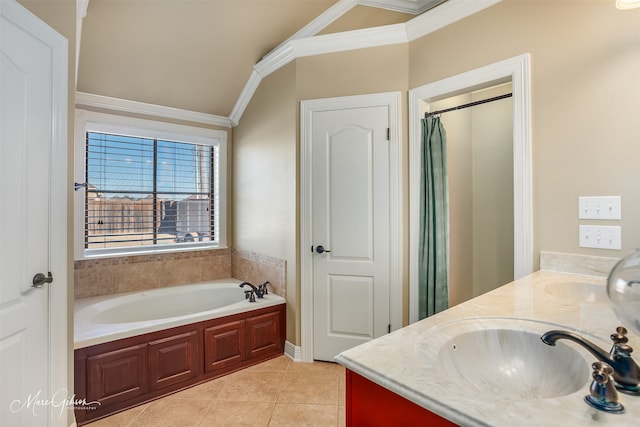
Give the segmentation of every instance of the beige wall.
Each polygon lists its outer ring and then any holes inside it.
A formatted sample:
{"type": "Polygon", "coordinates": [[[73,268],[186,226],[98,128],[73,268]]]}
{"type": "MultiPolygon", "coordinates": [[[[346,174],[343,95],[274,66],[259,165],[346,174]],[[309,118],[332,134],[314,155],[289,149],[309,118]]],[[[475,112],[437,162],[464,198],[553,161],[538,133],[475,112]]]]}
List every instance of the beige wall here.
{"type": "Polygon", "coordinates": [[[637,102],[640,92],[637,75],[640,68],[640,10],[622,12],[616,9],[612,1],[512,1],[508,0],[410,44],[410,86],[415,87],[524,53],[531,52],[534,237],[534,262],[541,250],[619,257],[640,246],[640,222],[636,220],[640,211],[640,189],[634,176],[640,154],[640,128],[636,125],[638,113],[637,102]],[[622,195],[622,219],[623,248],[621,252],[578,248],[578,224],[577,213],[577,203],[579,195],[622,195]]]}
{"type": "Polygon", "coordinates": [[[295,93],[296,63],[291,63],[263,80],[247,108],[239,125],[234,130],[233,159],[233,178],[234,246],[239,249],[251,251],[286,260],[287,338],[294,343],[299,334],[299,315],[298,267],[297,256],[298,252],[297,197],[298,153],[296,131],[296,110],[295,93]]]}
{"type": "MultiPolygon", "coordinates": [[[[474,255],[473,274],[473,297],[478,296],[514,280],[514,246],[513,125],[513,104],[511,98],[507,98],[471,108],[473,167],[473,251],[474,255]]],[[[511,83],[473,93],[472,101],[489,98],[511,92],[511,83]]]]}

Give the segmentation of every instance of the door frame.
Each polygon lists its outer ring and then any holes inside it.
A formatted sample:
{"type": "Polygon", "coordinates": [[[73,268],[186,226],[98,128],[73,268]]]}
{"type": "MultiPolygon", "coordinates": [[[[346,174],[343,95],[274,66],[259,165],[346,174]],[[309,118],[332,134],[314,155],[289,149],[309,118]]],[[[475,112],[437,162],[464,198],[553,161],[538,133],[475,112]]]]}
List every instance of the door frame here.
{"type": "Polygon", "coordinates": [[[401,92],[388,92],[384,93],[309,100],[302,100],[300,106],[300,266],[301,280],[300,293],[301,309],[300,313],[301,323],[301,359],[305,362],[313,362],[313,320],[314,316],[313,297],[313,260],[312,253],[309,249],[313,243],[312,236],[313,213],[312,208],[312,152],[311,148],[313,120],[313,113],[329,110],[383,106],[389,107],[389,125],[390,129],[389,142],[390,208],[390,317],[391,331],[402,327],[402,243],[403,239],[402,200],[401,110],[401,92]]]}
{"type": "Polygon", "coordinates": [[[424,112],[428,111],[429,103],[452,96],[500,83],[512,81],[513,103],[513,151],[514,173],[514,280],[533,273],[532,181],[530,53],[527,53],[460,74],[413,89],[409,90],[409,213],[410,245],[409,254],[410,286],[409,323],[418,321],[418,281],[419,209],[421,121],[424,112]]]}
{"type": "MultiPolygon", "coordinates": [[[[67,203],[70,191],[67,167],[68,139],[68,64],[67,60],[68,42],[65,38],[23,6],[15,1],[2,1],[1,10],[2,19],[8,19],[26,32],[36,37],[51,49],[52,86],[51,103],[51,142],[49,146],[50,160],[49,201],[49,239],[46,243],[49,247],[49,268],[54,276],[54,281],[49,286],[49,308],[47,345],[49,354],[48,378],[50,396],[42,396],[41,399],[55,399],[56,403],[61,404],[63,399],[69,399],[72,393],[69,387],[68,366],[73,361],[72,352],[73,344],[68,332],[74,330],[68,313],[67,222],[67,203]]],[[[49,414],[51,425],[58,426],[68,425],[74,421],[73,413],[49,407],[49,414]]]]}

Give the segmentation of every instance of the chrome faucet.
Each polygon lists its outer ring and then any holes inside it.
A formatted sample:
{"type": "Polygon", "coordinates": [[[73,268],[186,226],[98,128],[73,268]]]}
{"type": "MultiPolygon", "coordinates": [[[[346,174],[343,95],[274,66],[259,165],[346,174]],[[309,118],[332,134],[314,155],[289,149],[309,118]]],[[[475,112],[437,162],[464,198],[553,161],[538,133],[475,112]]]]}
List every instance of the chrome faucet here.
{"type": "Polygon", "coordinates": [[[618,390],[624,393],[640,396],[640,368],[631,357],[632,348],[627,344],[628,340],[626,336],[627,331],[623,326],[616,329],[617,334],[612,334],[610,337],[614,343],[609,353],[588,340],[572,332],[560,330],[554,330],[547,332],[541,336],[541,340],[547,345],[554,346],[559,339],[566,339],[574,342],[580,345],[597,358],[598,360],[607,364],[613,368],[613,377],[618,390]]]}

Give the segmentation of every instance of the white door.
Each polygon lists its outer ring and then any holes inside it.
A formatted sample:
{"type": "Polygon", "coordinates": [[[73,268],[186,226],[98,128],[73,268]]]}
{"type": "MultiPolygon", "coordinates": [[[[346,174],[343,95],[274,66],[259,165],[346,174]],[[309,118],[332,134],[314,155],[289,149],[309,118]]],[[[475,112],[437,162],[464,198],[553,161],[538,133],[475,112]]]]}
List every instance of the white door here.
{"type": "Polygon", "coordinates": [[[311,149],[312,159],[312,220],[314,344],[314,359],[331,361],[342,351],[387,333],[390,326],[390,186],[388,129],[390,112],[387,105],[313,112],[311,149]]]}
{"type": "MultiPolygon", "coordinates": [[[[60,214],[66,211],[66,199],[57,200],[58,207],[51,205],[51,186],[59,186],[61,176],[66,177],[66,140],[59,141],[66,132],[56,127],[66,127],[68,123],[55,120],[66,116],[66,112],[55,111],[60,90],[66,91],[66,83],[60,88],[52,70],[61,59],[50,44],[64,44],[66,53],[66,41],[16,3],[2,0],[0,27],[1,52],[0,69],[0,386],[0,426],[27,426],[66,425],[67,413],[45,401],[54,398],[63,401],[69,394],[63,389],[54,397],[52,387],[66,384],[66,378],[60,382],[58,375],[50,373],[52,359],[66,377],[66,362],[62,365],[59,354],[67,355],[66,322],[62,334],[51,331],[51,302],[57,302],[58,295],[66,295],[66,291],[53,295],[49,286],[66,287],[66,272],[64,265],[66,249],[50,231],[53,225],[66,230],[66,221],[60,214]],[[40,286],[33,286],[34,276],[41,272],[45,280],[52,271],[57,283],[50,285],[43,280],[40,286]],[[65,336],[65,342],[56,342],[57,353],[51,351],[51,337],[65,336]],[[52,160],[61,158],[62,172],[52,173],[52,160]],[[52,249],[63,251],[51,256],[52,249]],[[53,409],[58,421],[53,422],[53,409]]],[[[67,108],[65,93],[61,107],[67,108]]]]}

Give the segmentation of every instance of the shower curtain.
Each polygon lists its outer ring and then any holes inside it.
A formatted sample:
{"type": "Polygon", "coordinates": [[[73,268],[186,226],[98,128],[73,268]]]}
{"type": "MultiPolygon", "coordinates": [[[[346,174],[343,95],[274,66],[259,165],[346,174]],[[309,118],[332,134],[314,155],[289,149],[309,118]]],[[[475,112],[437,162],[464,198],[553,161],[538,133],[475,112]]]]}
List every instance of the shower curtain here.
{"type": "Polygon", "coordinates": [[[448,293],[449,283],[448,262],[449,224],[446,132],[438,117],[429,117],[422,120],[421,174],[420,195],[420,228],[419,251],[419,318],[422,319],[448,308],[448,293]]]}

